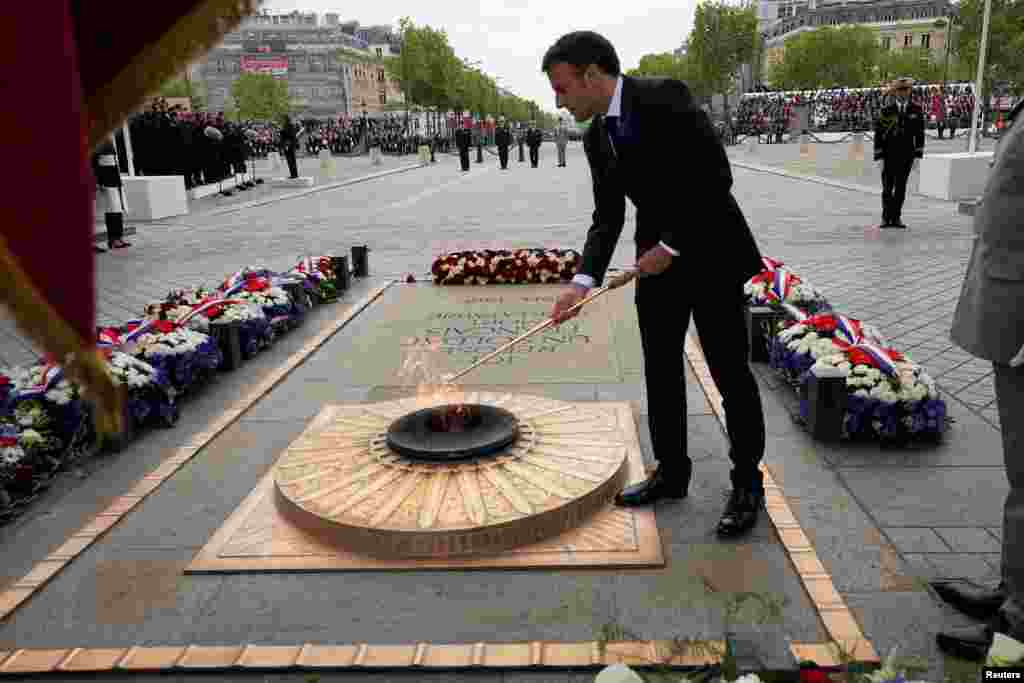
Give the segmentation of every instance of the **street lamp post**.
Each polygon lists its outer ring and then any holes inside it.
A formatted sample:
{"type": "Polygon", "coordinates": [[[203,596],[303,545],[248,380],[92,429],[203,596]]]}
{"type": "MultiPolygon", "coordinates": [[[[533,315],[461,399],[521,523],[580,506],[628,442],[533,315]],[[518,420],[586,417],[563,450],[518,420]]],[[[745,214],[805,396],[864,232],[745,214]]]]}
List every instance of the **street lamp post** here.
{"type": "Polygon", "coordinates": [[[991,13],[991,0],[985,0],[981,41],[977,68],[975,90],[975,101],[972,113],[972,122],[968,147],[968,152],[973,153],[977,152],[978,119],[979,109],[982,104],[982,89],[984,72],[987,53],[991,13]]]}

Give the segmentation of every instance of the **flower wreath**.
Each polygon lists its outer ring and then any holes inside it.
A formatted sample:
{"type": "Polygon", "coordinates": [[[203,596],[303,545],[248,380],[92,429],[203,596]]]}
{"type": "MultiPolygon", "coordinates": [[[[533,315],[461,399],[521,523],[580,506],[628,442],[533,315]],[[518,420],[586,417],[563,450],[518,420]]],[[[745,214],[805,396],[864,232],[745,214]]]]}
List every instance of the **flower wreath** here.
{"type": "Polygon", "coordinates": [[[847,392],[847,406],[843,427],[843,438],[880,439],[884,441],[906,441],[913,438],[938,438],[947,427],[946,408],[933,379],[924,369],[893,348],[887,348],[875,329],[856,320],[837,315],[819,315],[809,317],[782,330],[773,340],[770,352],[771,365],[801,390],[800,415],[806,420],[810,413],[805,391],[813,368],[827,370],[844,378],[847,392]]]}
{"type": "Polygon", "coordinates": [[[166,375],[159,369],[144,361],[112,348],[106,348],[103,352],[107,360],[107,368],[116,384],[127,386],[128,392],[128,416],[137,424],[142,424],[151,418],[160,417],[172,424],[176,419],[175,392],[166,375]]]}
{"type": "Polygon", "coordinates": [[[317,298],[322,302],[333,301],[337,299],[337,275],[334,270],[331,258],[327,256],[317,256],[315,257],[308,257],[302,260],[290,270],[288,274],[297,274],[303,276],[309,288],[311,288],[317,298]]]}
{"type": "Polygon", "coordinates": [[[159,369],[168,379],[176,392],[186,391],[201,381],[207,379],[220,365],[223,359],[220,349],[214,340],[205,334],[168,320],[152,319],[148,320],[131,321],[122,327],[107,327],[98,329],[99,345],[117,348],[159,369]]]}
{"type": "Polygon", "coordinates": [[[447,285],[466,284],[529,284],[570,281],[576,273],[581,263],[581,255],[573,250],[551,249],[521,249],[517,250],[491,250],[455,252],[439,256],[433,263],[431,269],[435,284],[447,285]]]}
{"type": "Polygon", "coordinates": [[[776,261],[779,265],[772,269],[766,269],[748,281],[744,286],[744,292],[749,306],[768,306],[777,307],[783,304],[788,304],[800,307],[810,313],[815,313],[830,310],[830,306],[823,293],[776,261]]]}

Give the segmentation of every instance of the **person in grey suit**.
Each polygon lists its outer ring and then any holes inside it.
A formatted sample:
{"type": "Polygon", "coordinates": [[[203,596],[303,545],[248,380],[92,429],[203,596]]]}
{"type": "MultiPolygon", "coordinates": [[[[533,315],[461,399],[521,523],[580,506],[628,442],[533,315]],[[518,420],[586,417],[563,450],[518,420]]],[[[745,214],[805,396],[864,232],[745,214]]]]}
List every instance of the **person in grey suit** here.
{"type": "Polygon", "coordinates": [[[996,631],[1024,642],[1024,123],[1020,123],[1021,103],[1012,112],[1011,126],[1001,142],[974,221],[975,240],[951,332],[952,341],[975,356],[993,362],[996,394],[1002,433],[1005,468],[1010,490],[1004,505],[1001,582],[994,590],[964,579],[936,581],[931,584],[942,599],[964,613],[989,623],[937,634],[937,645],[946,653],[976,661],[984,659],[996,631]]]}
{"type": "Polygon", "coordinates": [[[566,152],[568,140],[568,131],[564,123],[560,123],[555,133],[555,138],[558,160],[558,167],[566,167],[566,152]]]}

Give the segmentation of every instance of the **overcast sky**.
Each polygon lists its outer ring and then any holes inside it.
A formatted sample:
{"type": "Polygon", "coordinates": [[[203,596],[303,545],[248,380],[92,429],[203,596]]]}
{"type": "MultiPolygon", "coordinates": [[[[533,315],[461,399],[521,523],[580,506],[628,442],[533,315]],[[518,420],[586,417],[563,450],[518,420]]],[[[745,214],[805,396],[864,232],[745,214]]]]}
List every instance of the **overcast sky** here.
{"type": "Polygon", "coordinates": [[[608,38],[616,48],[623,70],[635,68],[643,54],[670,51],[678,47],[689,33],[697,0],[623,0],[609,2],[600,0],[445,0],[374,0],[370,2],[348,3],[341,0],[268,0],[263,7],[272,13],[293,11],[338,12],[342,20],[356,20],[365,25],[385,24],[396,26],[400,17],[409,16],[417,26],[428,25],[446,31],[455,53],[461,58],[481,61],[480,67],[492,77],[500,77],[498,84],[521,97],[535,101],[546,111],[555,112],[554,96],[546,77],[539,68],[545,50],[562,34],[575,30],[594,30],[608,38]]]}

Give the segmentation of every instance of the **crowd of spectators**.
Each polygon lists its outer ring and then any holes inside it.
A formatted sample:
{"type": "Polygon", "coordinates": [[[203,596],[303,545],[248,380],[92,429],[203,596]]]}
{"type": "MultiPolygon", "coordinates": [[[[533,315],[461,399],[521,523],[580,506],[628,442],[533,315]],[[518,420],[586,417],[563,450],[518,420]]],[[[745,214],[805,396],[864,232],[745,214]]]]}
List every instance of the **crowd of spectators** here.
{"type": "MultiPolygon", "coordinates": [[[[744,94],[732,121],[733,132],[737,134],[768,136],[770,141],[781,141],[782,133],[796,126],[797,109],[802,105],[809,105],[808,127],[810,131],[834,132],[871,130],[880,111],[888,101],[888,94],[884,88],[851,89],[850,88],[809,91],[761,92],[744,94]]],[[[920,85],[913,89],[912,100],[924,110],[929,118],[929,127],[938,129],[940,135],[947,129],[970,127],[970,117],[974,104],[974,96],[970,84],[920,85]]]]}

